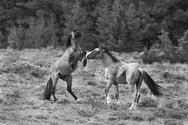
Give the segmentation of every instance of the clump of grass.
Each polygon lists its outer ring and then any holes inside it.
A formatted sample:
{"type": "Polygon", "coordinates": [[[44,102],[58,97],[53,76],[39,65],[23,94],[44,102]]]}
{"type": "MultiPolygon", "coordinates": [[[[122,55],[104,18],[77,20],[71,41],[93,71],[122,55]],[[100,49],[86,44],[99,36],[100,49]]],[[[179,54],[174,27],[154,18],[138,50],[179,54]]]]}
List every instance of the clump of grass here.
{"type": "Polygon", "coordinates": [[[186,119],[188,114],[186,111],[184,111],[177,109],[170,110],[166,109],[161,109],[157,110],[155,113],[154,111],[154,116],[165,118],[182,119],[186,119]]]}
{"type": "Polygon", "coordinates": [[[47,120],[47,117],[41,114],[39,114],[34,117],[37,119],[42,119],[47,120]]]}
{"type": "Polygon", "coordinates": [[[117,125],[128,125],[125,123],[120,123],[117,125]]]}
{"type": "Polygon", "coordinates": [[[94,86],[97,85],[96,82],[92,81],[90,81],[89,80],[88,85],[94,86]]]}
{"type": "Polygon", "coordinates": [[[166,125],[184,125],[182,124],[181,123],[176,121],[177,120],[167,119],[169,120],[165,120],[164,123],[166,125]]]}
{"type": "Polygon", "coordinates": [[[177,103],[178,101],[178,106],[183,109],[188,109],[188,103],[185,102],[185,100],[178,100],[177,103]]]}
{"type": "Polygon", "coordinates": [[[147,88],[142,88],[140,92],[142,94],[147,95],[148,92],[149,94],[149,89],[147,88]]]}
{"type": "Polygon", "coordinates": [[[131,116],[127,114],[121,114],[123,115],[119,115],[118,118],[118,119],[122,120],[126,120],[131,119],[131,116]]]}
{"type": "Polygon", "coordinates": [[[19,98],[20,96],[20,92],[16,90],[12,90],[14,91],[10,91],[10,93],[7,93],[6,96],[10,97],[19,98]]]}
{"type": "Polygon", "coordinates": [[[141,121],[144,121],[145,120],[141,114],[137,115],[134,116],[133,114],[132,119],[139,122],[141,121]]]}
{"type": "Polygon", "coordinates": [[[109,121],[113,121],[117,120],[117,117],[112,117],[112,116],[108,118],[109,121]]]}
{"type": "Polygon", "coordinates": [[[60,101],[57,102],[61,104],[66,104],[70,103],[68,99],[64,99],[60,101]]]}
{"type": "Polygon", "coordinates": [[[89,103],[91,104],[92,109],[96,109],[97,111],[101,111],[102,109],[106,109],[106,105],[105,102],[103,102],[99,100],[97,100],[89,99],[89,103]]]}
{"type": "Polygon", "coordinates": [[[133,113],[132,111],[128,111],[124,112],[125,111],[119,112],[120,111],[113,113],[113,116],[115,116],[120,120],[132,120],[140,122],[140,121],[144,121],[148,118],[145,117],[147,116],[140,113],[133,113]]]}
{"type": "Polygon", "coordinates": [[[118,110],[118,105],[113,103],[109,105],[110,107],[110,109],[117,110],[118,110]]]}
{"type": "Polygon", "coordinates": [[[126,105],[127,109],[128,108],[130,107],[132,103],[130,102],[129,101],[126,105]]]}
{"type": "Polygon", "coordinates": [[[29,74],[29,72],[32,77],[40,78],[43,78],[44,76],[49,74],[49,71],[45,69],[39,67],[26,63],[17,63],[10,65],[6,67],[3,67],[5,68],[1,71],[4,73],[12,73],[21,75],[24,74],[29,74]]]}
{"type": "Polygon", "coordinates": [[[185,81],[186,80],[185,76],[178,74],[174,74],[174,77],[175,79],[185,81]]]}
{"type": "Polygon", "coordinates": [[[148,116],[147,120],[150,122],[156,119],[155,118],[154,116],[153,116],[148,116]]]}
{"type": "Polygon", "coordinates": [[[170,102],[166,104],[165,103],[165,107],[169,109],[173,109],[174,107],[174,102],[170,102]]]}
{"type": "Polygon", "coordinates": [[[56,122],[50,122],[50,125],[60,125],[56,122]]]}
{"type": "Polygon", "coordinates": [[[166,79],[172,78],[172,75],[168,72],[163,72],[162,75],[163,78],[166,79]]]}
{"type": "Polygon", "coordinates": [[[162,75],[163,78],[167,80],[171,79],[176,80],[182,81],[186,81],[186,77],[184,75],[178,74],[174,74],[167,72],[163,72],[162,75]]]}
{"type": "Polygon", "coordinates": [[[154,111],[154,116],[161,117],[165,117],[166,115],[166,110],[162,108],[158,109],[155,113],[154,111]]]}
{"type": "Polygon", "coordinates": [[[188,109],[188,104],[184,101],[186,100],[175,100],[177,101],[170,102],[165,105],[166,108],[173,109],[173,108],[176,109],[176,108],[181,109],[188,109]]]}
{"type": "Polygon", "coordinates": [[[186,119],[188,114],[186,111],[172,110],[174,111],[169,112],[169,117],[176,119],[186,119]]]}
{"type": "Polygon", "coordinates": [[[3,101],[3,100],[0,96],[0,103],[4,102],[3,101]]]}
{"type": "Polygon", "coordinates": [[[96,110],[90,110],[86,108],[87,109],[81,109],[77,111],[80,116],[85,117],[90,117],[94,116],[96,112],[94,111],[96,110]]]}
{"type": "Polygon", "coordinates": [[[146,98],[145,98],[139,103],[138,104],[139,107],[152,107],[156,108],[158,104],[158,102],[148,97],[146,98]]]}

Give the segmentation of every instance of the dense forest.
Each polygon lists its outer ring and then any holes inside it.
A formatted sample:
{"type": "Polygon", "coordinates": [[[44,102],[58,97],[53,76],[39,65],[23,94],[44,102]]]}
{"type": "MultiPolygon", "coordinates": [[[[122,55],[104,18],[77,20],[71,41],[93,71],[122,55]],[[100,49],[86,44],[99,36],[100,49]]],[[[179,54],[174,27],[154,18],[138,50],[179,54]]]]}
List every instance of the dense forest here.
{"type": "Polygon", "coordinates": [[[52,45],[55,47],[62,45],[66,42],[66,39],[71,30],[75,29],[83,33],[83,36],[80,41],[82,46],[87,45],[95,45],[96,42],[104,44],[113,49],[127,51],[137,51],[142,50],[144,46],[151,46],[152,44],[161,42],[158,37],[161,33],[161,29],[162,29],[169,33],[169,37],[173,45],[177,46],[178,42],[177,39],[181,38],[186,30],[188,29],[188,0],[0,0],[0,47],[3,48],[10,46],[16,49],[31,48],[38,48],[45,47],[52,45]]]}

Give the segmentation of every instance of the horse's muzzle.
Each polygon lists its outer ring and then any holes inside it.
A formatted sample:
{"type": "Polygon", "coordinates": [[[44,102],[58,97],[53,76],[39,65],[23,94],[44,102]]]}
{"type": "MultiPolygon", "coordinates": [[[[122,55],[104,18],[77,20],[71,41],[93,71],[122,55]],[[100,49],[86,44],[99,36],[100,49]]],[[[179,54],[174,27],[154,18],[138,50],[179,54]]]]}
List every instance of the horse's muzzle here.
{"type": "Polygon", "coordinates": [[[85,56],[82,61],[83,68],[84,67],[86,67],[87,63],[87,58],[85,56]]]}

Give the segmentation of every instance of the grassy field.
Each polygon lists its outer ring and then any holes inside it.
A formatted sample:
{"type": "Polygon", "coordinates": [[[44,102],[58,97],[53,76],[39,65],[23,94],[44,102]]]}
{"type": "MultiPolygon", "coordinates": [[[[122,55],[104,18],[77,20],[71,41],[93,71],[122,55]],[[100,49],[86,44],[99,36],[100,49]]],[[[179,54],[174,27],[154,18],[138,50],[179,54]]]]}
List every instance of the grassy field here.
{"type": "MultiPolygon", "coordinates": [[[[106,84],[103,79],[104,71],[99,61],[95,60],[90,60],[86,68],[83,68],[79,62],[79,67],[73,74],[73,90],[77,96],[81,99],[81,103],[76,103],[70,94],[66,91],[66,83],[60,80],[59,81],[57,86],[56,95],[60,101],[56,103],[40,100],[40,98],[45,88],[46,83],[50,76],[50,64],[54,62],[63,54],[63,50],[41,49],[43,50],[29,49],[19,51],[8,49],[0,50],[1,55],[0,56],[0,124],[18,124],[22,125],[29,124],[38,125],[36,124],[60,125],[64,124],[77,125],[187,125],[188,123],[188,66],[185,64],[173,64],[165,63],[141,64],[142,68],[149,73],[156,83],[164,87],[166,91],[164,95],[160,100],[160,102],[156,99],[152,99],[147,96],[149,92],[145,84],[142,87],[142,92],[140,101],[138,106],[138,110],[134,111],[129,111],[128,109],[131,103],[132,98],[129,85],[120,85],[120,100],[123,104],[119,106],[113,103],[107,106],[104,95],[104,89],[106,84]]],[[[132,53],[128,54],[124,53],[112,53],[126,62],[134,62],[133,56],[137,53],[132,53]]],[[[115,90],[113,86],[110,91],[111,98],[114,99],[115,90]]]]}

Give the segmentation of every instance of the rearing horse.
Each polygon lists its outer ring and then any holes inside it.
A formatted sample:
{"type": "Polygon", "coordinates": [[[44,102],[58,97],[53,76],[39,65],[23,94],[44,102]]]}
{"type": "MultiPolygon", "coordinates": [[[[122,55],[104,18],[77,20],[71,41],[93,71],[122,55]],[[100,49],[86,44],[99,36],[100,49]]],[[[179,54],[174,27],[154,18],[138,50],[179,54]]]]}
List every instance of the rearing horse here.
{"type": "Polygon", "coordinates": [[[64,53],[61,58],[54,63],[51,67],[51,76],[47,83],[46,88],[42,97],[43,100],[50,100],[51,95],[53,96],[54,100],[54,102],[58,100],[57,99],[55,95],[56,86],[59,79],[60,79],[66,82],[67,84],[67,91],[73,96],[76,101],[79,101],[78,97],[72,92],[72,73],[76,70],[78,65],[78,61],[81,61],[86,54],[86,52],[82,50],[80,46],[76,40],[78,38],[82,36],[77,32],[72,31],[68,38],[66,45],[66,49],[64,53]]]}
{"type": "Polygon", "coordinates": [[[141,87],[143,80],[144,80],[151,92],[156,96],[161,96],[162,94],[163,88],[155,83],[153,79],[142,69],[140,67],[138,63],[126,63],[121,61],[112,55],[108,49],[106,48],[97,48],[92,51],[87,53],[85,59],[83,60],[96,59],[100,59],[105,71],[105,79],[107,82],[106,89],[105,87],[105,92],[107,104],[110,103],[110,98],[108,94],[109,90],[110,89],[112,85],[114,85],[116,89],[116,94],[115,96],[118,104],[120,103],[119,98],[119,89],[118,84],[130,84],[131,88],[131,92],[134,92],[135,91],[134,98],[131,106],[129,109],[135,109],[137,108],[137,104],[139,100],[140,96],[141,87]],[[135,90],[135,86],[136,88],[136,92],[135,90]]]}

